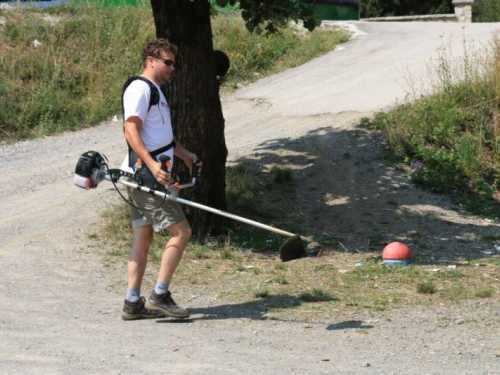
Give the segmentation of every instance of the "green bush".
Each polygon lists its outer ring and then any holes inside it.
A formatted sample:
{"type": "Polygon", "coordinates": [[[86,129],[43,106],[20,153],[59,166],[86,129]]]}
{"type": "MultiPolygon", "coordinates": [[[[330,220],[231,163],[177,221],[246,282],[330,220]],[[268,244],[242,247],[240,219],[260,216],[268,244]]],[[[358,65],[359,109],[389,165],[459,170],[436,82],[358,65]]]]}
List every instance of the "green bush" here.
{"type": "Polygon", "coordinates": [[[454,13],[453,12],[452,0],[431,0],[427,1],[413,0],[360,0],[360,12],[361,18],[394,16],[417,15],[440,14],[454,13]]]}
{"type": "Polygon", "coordinates": [[[473,7],[473,22],[500,22],[500,2],[497,0],[475,0],[473,7]]]}
{"type": "MultiPolygon", "coordinates": [[[[360,18],[396,16],[417,15],[444,14],[454,14],[454,8],[452,4],[452,0],[432,0],[428,1],[410,0],[360,0],[360,18]]],[[[473,22],[500,22],[500,2],[497,0],[475,0],[473,7],[473,22]]]]}
{"type": "Polygon", "coordinates": [[[387,131],[391,147],[414,168],[413,178],[418,183],[435,191],[448,193],[467,203],[472,211],[490,216],[498,216],[498,192],[500,188],[500,101],[499,97],[500,77],[500,36],[493,41],[493,49],[490,56],[465,57],[461,68],[454,71],[446,57],[442,54],[438,74],[436,88],[437,93],[411,103],[400,106],[389,112],[377,114],[374,120],[375,127],[383,128],[387,131]]]}

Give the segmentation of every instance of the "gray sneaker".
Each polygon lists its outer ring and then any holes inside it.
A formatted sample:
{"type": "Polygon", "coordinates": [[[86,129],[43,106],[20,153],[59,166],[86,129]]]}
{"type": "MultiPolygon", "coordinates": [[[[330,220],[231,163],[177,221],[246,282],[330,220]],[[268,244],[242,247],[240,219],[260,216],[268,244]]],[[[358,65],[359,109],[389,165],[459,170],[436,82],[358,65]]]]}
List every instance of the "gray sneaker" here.
{"type": "Polygon", "coordinates": [[[158,311],[154,311],[148,310],[145,306],[146,301],[144,297],[141,297],[137,302],[131,302],[125,299],[123,310],[121,316],[123,320],[127,321],[131,320],[148,319],[155,319],[161,318],[165,315],[158,311]]]}
{"type": "Polygon", "coordinates": [[[187,318],[191,315],[188,310],[177,305],[172,298],[170,292],[160,295],[156,294],[154,289],[145,305],[147,309],[153,312],[161,313],[167,316],[175,318],[187,318]]]}

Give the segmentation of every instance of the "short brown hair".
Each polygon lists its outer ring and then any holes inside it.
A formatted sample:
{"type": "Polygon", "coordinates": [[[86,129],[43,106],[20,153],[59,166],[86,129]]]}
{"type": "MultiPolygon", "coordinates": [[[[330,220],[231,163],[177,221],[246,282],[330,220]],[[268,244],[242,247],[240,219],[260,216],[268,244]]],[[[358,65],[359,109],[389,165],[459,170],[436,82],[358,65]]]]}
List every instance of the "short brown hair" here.
{"type": "Polygon", "coordinates": [[[142,53],[142,59],[144,64],[149,56],[158,58],[161,57],[161,52],[163,51],[168,53],[172,53],[176,57],[178,50],[177,46],[172,43],[167,39],[163,38],[159,38],[161,39],[154,40],[147,43],[142,53]]]}

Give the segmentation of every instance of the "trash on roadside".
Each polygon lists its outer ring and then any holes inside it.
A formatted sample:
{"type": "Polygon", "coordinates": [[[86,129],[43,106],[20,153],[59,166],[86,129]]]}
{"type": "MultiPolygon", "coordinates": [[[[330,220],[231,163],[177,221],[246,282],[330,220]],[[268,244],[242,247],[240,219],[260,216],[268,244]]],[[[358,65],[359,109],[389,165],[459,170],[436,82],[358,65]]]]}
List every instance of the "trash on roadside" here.
{"type": "Polygon", "coordinates": [[[439,272],[442,270],[438,268],[433,268],[435,269],[429,269],[426,271],[433,272],[439,272]]]}
{"type": "Polygon", "coordinates": [[[36,39],[33,41],[32,41],[31,45],[35,48],[39,47],[41,44],[41,42],[36,39]]]}
{"type": "Polygon", "coordinates": [[[357,263],[354,265],[357,267],[362,267],[364,264],[361,262],[357,263]]]}
{"type": "Polygon", "coordinates": [[[448,265],[447,268],[450,269],[455,269],[458,267],[455,265],[448,265]]]}
{"type": "Polygon", "coordinates": [[[118,119],[117,115],[114,115],[112,119],[113,122],[117,122],[118,120],[118,119]]]}

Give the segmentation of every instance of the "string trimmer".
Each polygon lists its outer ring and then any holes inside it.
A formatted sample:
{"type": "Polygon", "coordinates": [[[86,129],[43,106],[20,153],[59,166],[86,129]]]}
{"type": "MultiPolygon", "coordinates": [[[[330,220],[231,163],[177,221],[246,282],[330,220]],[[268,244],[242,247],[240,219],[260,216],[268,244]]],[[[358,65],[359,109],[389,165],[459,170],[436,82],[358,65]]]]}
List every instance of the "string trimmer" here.
{"type": "MultiPolygon", "coordinates": [[[[109,169],[104,156],[94,151],[88,151],[81,155],[76,166],[75,171],[74,183],[79,187],[86,189],[95,189],[101,181],[106,180],[112,182],[120,195],[130,204],[117,188],[116,183],[154,195],[200,209],[269,231],[284,236],[291,237],[283,243],[279,250],[280,259],[285,262],[301,258],[307,255],[302,239],[299,235],[270,226],[217,209],[194,202],[178,197],[179,191],[191,187],[195,185],[198,173],[198,167],[193,165],[191,178],[191,182],[185,184],[175,183],[165,187],[159,184],[148,169],[137,170],[135,173],[126,172],[120,169],[109,169]]],[[[167,171],[170,158],[162,154],[159,158],[162,170],[167,171]]]]}

